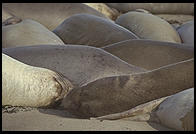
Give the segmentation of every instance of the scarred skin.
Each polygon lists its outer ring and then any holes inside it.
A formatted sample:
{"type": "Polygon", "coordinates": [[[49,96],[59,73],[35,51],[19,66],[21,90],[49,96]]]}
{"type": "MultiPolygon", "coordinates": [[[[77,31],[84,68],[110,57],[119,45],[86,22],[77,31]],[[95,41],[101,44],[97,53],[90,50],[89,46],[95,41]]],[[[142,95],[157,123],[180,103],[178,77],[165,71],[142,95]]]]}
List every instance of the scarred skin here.
{"type": "Polygon", "coordinates": [[[55,72],[44,68],[41,68],[28,65],[18,61],[4,54],[2,54],[2,105],[20,106],[39,107],[47,107],[56,106],[67,94],[73,87],[69,80],[55,72]]]}
{"type": "Polygon", "coordinates": [[[79,88],[73,89],[62,102],[61,106],[68,110],[76,112],[77,115],[82,116],[86,118],[90,117],[94,117],[106,115],[124,111],[132,108],[138,105],[157,99],[162,97],[171,95],[184,90],[190,88],[194,86],[194,59],[189,59],[191,60],[184,61],[166,66],[147,72],[130,75],[125,75],[110,77],[99,79],[79,88]]]}

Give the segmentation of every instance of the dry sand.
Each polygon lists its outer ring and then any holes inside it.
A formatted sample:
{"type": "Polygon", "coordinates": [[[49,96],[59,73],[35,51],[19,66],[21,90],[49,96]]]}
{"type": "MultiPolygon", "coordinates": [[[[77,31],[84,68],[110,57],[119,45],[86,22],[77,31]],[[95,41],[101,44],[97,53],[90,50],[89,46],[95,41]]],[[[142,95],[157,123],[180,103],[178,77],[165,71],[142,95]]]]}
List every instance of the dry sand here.
{"type": "Polygon", "coordinates": [[[171,131],[171,129],[165,127],[154,123],[140,122],[123,120],[119,120],[109,121],[107,120],[101,121],[93,119],[79,119],[67,112],[62,110],[52,109],[44,109],[20,108],[16,108],[10,107],[6,109],[2,109],[2,130],[5,131],[171,131]]]}

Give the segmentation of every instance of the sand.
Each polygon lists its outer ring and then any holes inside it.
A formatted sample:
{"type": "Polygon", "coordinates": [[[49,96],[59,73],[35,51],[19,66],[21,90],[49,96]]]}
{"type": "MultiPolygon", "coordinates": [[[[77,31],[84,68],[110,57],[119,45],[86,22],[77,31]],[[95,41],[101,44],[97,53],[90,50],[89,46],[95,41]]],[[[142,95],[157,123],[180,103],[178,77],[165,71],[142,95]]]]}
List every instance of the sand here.
{"type": "Polygon", "coordinates": [[[73,115],[63,110],[53,109],[47,109],[25,108],[17,108],[10,107],[2,109],[2,130],[5,131],[172,131],[172,129],[167,128],[158,124],[145,122],[140,122],[125,120],[117,120],[111,121],[107,120],[101,121],[93,119],[80,119],[73,115]]]}

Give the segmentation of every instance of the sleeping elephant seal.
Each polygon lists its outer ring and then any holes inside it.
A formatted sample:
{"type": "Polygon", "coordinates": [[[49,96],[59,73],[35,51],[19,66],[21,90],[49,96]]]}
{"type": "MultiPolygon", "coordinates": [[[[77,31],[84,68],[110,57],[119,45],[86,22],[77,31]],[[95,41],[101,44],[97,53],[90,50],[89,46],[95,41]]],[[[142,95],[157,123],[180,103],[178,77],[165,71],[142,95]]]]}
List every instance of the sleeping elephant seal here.
{"type": "Polygon", "coordinates": [[[4,54],[2,54],[2,105],[21,106],[39,107],[43,107],[54,106],[62,100],[62,99],[69,91],[73,87],[69,80],[60,76],[59,74],[50,70],[43,68],[35,67],[25,64],[14,59],[4,54]]]}
{"type": "Polygon", "coordinates": [[[7,9],[10,13],[22,19],[31,19],[36,21],[40,23],[52,31],[53,30],[67,18],[75,14],[82,13],[86,13],[91,14],[105,18],[108,18],[102,14],[94,9],[86,5],[79,3],[4,3],[3,2],[2,7],[7,9]]]}
{"type": "Polygon", "coordinates": [[[102,47],[106,45],[110,44],[129,39],[137,39],[138,37],[134,34],[128,30],[116,24],[109,20],[107,20],[103,18],[92,15],[86,14],[79,14],[71,16],[67,19],[53,31],[56,35],[57,35],[63,40],[65,44],[70,44],[87,45],[97,47],[102,47]]]}
{"type": "Polygon", "coordinates": [[[159,105],[158,109],[156,110],[156,114],[162,124],[171,128],[175,128],[173,129],[184,131],[182,130],[189,131],[194,131],[194,88],[193,88],[186,90],[169,97],[159,105]],[[168,114],[169,113],[171,114],[168,114]]]}
{"type": "Polygon", "coordinates": [[[106,3],[107,6],[114,8],[123,13],[130,12],[128,11],[133,11],[137,9],[143,9],[147,10],[152,13],[155,14],[194,14],[194,3],[106,3]]]}
{"type": "Polygon", "coordinates": [[[190,46],[194,46],[194,21],[190,21],[186,23],[177,28],[177,30],[181,38],[183,43],[186,43],[192,45],[190,46]]]}
{"type": "Polygon", "coordinates": [[[156,122],[179,131],[194,131],[194,88],[190,88],[190,89],[185,90],[170,96],[165,97],[155,100],[149,102],[135,107],[135,108],[130,109],[130,110],[119,113],[107,115],[106,116],[98,117],[95,119],[102,120],[111,120],[122,119],[126,120],[143,121],[156,122]]]}
{"type": "Polygon", "coordinates": [[[124,111],[135,107],[141,104],[163,97],[171,95],[184,90],[190,88],[194,87],[194,59],[184,61],[166,66],[150,71],[129,75],[124,75],[108,77],[96,80],[81,87],[71,90],[67,96],[63,100],[60,106],[77,115],[84,118],[101,116],[115,113],[124,111]]]}
{"type": "Polygon", "coordinates": [[[111,19],[111,20],[115,20],[120,14],[116,9],[108,7],[106,4],[102,3],[82,3],[89,6],[95,9],[103,14],[107,17],[111,19]]]}
{"type": "Polygon", "coordinates": [[[191,58],[194,58],[194,48],[187,45],[188,46],[182,45],[180,45],[176,43],[165,42],[149,40],[141,39],[135,39],[133,40],[129,40],[123,41],[102,47],[104,50],[116,56],[130,64],[150,70],[158,68],[167,65],[185,60],[187,60],[191,58]]]}
{"type": "Polygon", "coordinates": [[[35,45],[48,44],[64,44],[62,40],[56,35],[45,27],[39,23],[35,21],[29,19],[25,19],[27,20],[24,20],[19,23],[11,25],[3,26],[2,29],[2,47],[5,48],[21,46],[35,45]]]}
{"type": "Polygon", "coordinates": [[[77,45],[42,45],[38,46],[31,46],[11,48],[3,49],[2,52],[20,61],[29,65],[46,68],[60,73],[68,78],[72,82],[74,86],[82,86],[82,85],[103,77],[118,75],[125,74],[130,74],[147,71],[146,70],[129,64],[125,62],[117,57],[101,49],[93,47],[77,45]]]}
{"type": "Polygon", "coordinates": [[[116,20],[115,22],[120,25],[126,28],[137,35],[140,38],[144,39],[148,39],[160,41],[171,42],[177,43],[181,43],[181,41],[180,37],[177,32],[169,23],[162,19],[154,15],[147,13],[146,13],[134,11],[133,12],[129,12],[125,14],[120,15],[116,20]]]}

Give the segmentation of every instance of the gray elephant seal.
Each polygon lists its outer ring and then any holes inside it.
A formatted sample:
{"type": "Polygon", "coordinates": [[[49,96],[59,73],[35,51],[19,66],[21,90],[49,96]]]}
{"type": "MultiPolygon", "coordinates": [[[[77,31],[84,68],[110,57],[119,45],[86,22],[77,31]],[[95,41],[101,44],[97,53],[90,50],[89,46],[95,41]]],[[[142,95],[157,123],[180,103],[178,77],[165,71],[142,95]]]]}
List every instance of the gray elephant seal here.
{"type": "Polygon", "coordinates": [[[135,107],[135,108],[130,109],[130,110],[119,113],[107,115],[106,116],[98,117],[95,119],[102,120],[114,120],[119,119],[130,120],[156,122],[179,131],[194,131],[194,88],[190,88],[190,89],[185,90],[170,96],[165,97],[155,100],[149,102],[135,107]]]}
{"type": "Polygon", "coordinates": [[[65,44],[72,44],[87,45],[97,47],[101,47],[121,41],[129,39],[137,39],[138,37],[134,34],[128,30],[116,24],[109,20],[107,20],[103,18],[92,15],[86,14],[78,14],[72,16],[67,19],[53,31],[56,35],[57,35],[63,40],[65,44]]]}
{"type": "Polygon", "coordinates": [[[41,107],[45,107],[54,106],[62,100],[62,99],[69,91],[73,87],[69,80],[63,77],[62,77],[57,73],[47,69],[43,68],[35,67],[25,64],[14,59],[4,54],[2,54],[2,105],[20,106],[41,107]]]}
{"type": "Polygon", "coordinates": [[[86,13],[91,14],[105,18],[107,18],[102,14],[94,9],[86,5],[79,3],[4,3],[3,2],[2,7],[7,9],[10,13],[22,19],[32,19],[39,22],[50,30],[53,30],[67,18],[75,14],[82,13],[86,13]]]}
{"type": "Polygon", "coordinates": [[[187,45],[180,45],[176,43],[165,42],[149,40],[141,39],[136,39],[132,40],[128,40],[115,43],[101,48],[108,52],[116,56],[130,64],[150,70],[154,69],[171,64],[192,58],[194,58],[194,48],[187,45]]]}
{"type": "Polygon", "coordinates": [[[184,90],[190,88],[194,87],[194,59],[184,61],[166,66],[147,72],[129,75],[123,75],[110,77],[106,77],[101,79],[99,79],[81,87],[71,90],[67,96],[63,100],[60,106],[70,111],[79,116],[84,118],[101,116],[121,112],[133,108],[141,104],[163,97],[171,95],[184,90]]]}
{"type": "Polygon", "coordinates": [[[2,52],[20,61],[29,65],[46,68],[52,70],[61,74],[65,76],[72,82],[74,86],[82,86],[82,85],[103,77],[118,75],[126,74],[130,74],[147,71],[146,70],[129,64],[125,62],[117,57],[101,49],[93,47],[77,45],[41,45],[39,46],[31,46],[11,48],[3,49],[2,52]]]}
{"type": "Polygon", "coordinates": [[[140,38],[144,39],[148,39],[160,41],[170,42],[177,43],[181,43],[181,41],[180,36],[179,36],[177,31],[166,21],[154,15],[146,13],[133,11],[125,14],[120,15],[116,20],[115,22],[120,25],[126,28],[135,34],[140,38]]]}
{"type": "Polygon", "coordinates": [[[107,6],[114,8],[123,13],[130,12],[128,11],[133,11],[137,9],[144,9],[154,14],[194,14],[194,3],[106,3],[107,6]]]}
{"type": "Polygon", "coordinates": [[[192,45],[190,46],[194,46],[194,21],[190,21],[186,23],[185,23],[177,28],[177,30],[181,38],[183,43],[186,43],[192,45]]]}
{"type": "Polygon", "coordinates": [[[19,23],[11,25],[3,26],[2,29],[2,47],[5,48],[21,46],[37,45],[52,44],[64,44],[62,40],[56,35],[50,31],[45,27],[39,23],[35,21],[29,19],[25,19],[27,20],[24,20],[19,23]]]}

